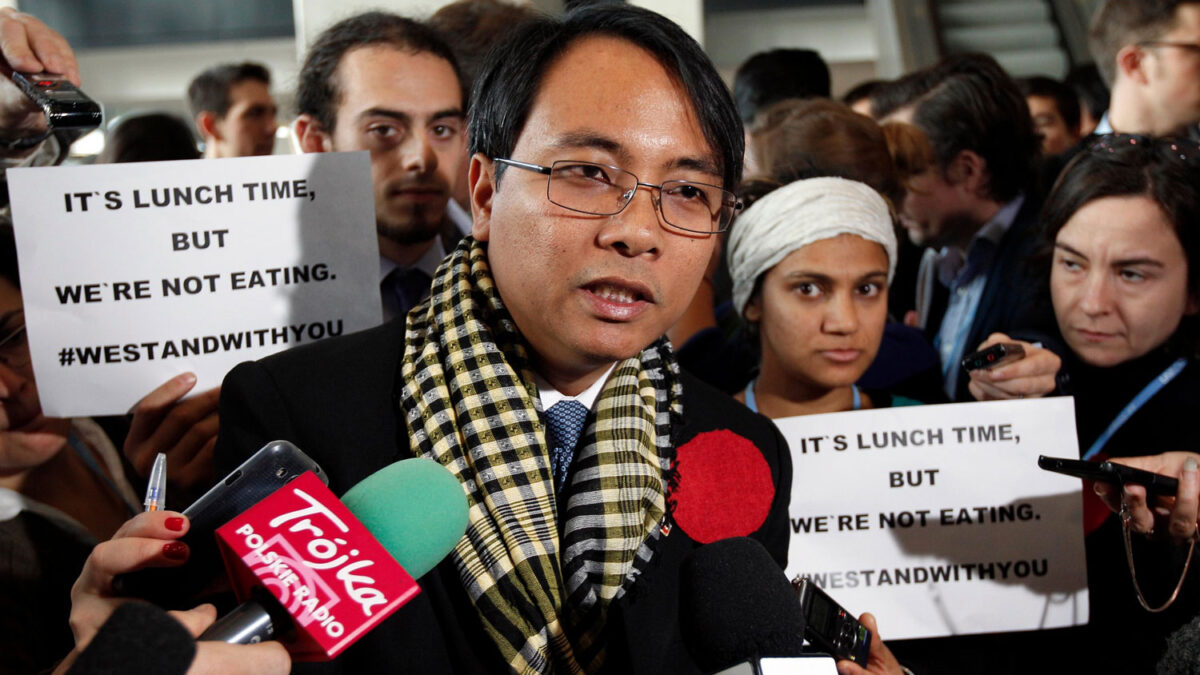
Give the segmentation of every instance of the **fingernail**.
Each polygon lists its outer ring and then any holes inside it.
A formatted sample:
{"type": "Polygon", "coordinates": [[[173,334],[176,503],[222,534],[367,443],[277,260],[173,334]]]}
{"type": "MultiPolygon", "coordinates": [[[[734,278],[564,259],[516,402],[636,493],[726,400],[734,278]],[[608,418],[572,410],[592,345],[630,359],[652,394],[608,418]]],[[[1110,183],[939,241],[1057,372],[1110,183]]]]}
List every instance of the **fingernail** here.
{"type": "Polygon", "coordinates": [[[185,522],[183,517],[170,517],[165,520],[164,524],[167,529],[174,531],[182,531],[185,522]]]}
{"type": "Polygon", "coordinates": [[[168,543],[163,546],[163,555],[169,559],[174,560],[185,560],[189,554],[189,550],[187,544],[177,541],[168,543]]]}
{"type": "Polygon", "coordinates": [[[187,372],[182,374],[177,377],[177,381],[182,384],[189,384],[195,382],[196,378],[195,374],[191,372],[187,372]]]}
{"type": "Polygon", "coordinates": [[[1195,458],[1189,456],[1185,461],[1184,470],[1189,471],[1193,471],[1198,468],[1198,464],[1195,458]]]}

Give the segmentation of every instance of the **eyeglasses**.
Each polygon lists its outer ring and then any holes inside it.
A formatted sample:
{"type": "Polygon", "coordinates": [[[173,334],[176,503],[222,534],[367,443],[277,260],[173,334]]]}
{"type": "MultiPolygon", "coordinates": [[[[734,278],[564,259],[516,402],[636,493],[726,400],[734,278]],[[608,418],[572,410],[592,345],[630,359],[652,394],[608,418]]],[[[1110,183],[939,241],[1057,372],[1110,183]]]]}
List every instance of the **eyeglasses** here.
{"type": "Polygon", "coordinates": [[[657,192],[651,196],[665,223],[677,229],[696,234],[710,234],[724,232],[742,205],[732,193],[718,186],[686,180],[670,180],[657,185],[640,182],[637,176],[623,169],[608,165],[572,160],[555,161],[550,167],[496,157],[495,162],[547,175],[547,197],[550,202],[576,212],[605,216],[616,215],[626,208],[640,187],[647,187],[657,192]]]}
{"type": "Polygon", "coordinates": [[[23,310],[17,310],[5,316],[0,318],[0,325],[6,326],[0,337],[0,363],[14,369],[23,367],[29,364],[31,357],[27,346],[26,333],[26,327],[23,315],[23,310]],[[19,316],[19,325],[8,327],[12,319],[19,316]]]}
{"type": "Polygon", "coordinates": [[[1200,53],[1200,44],[1187,42],[1167,41],[1144,41],[1137,44],[1141,47],[1173,47],[1182,49],[1196,53],[1200,53]]]}

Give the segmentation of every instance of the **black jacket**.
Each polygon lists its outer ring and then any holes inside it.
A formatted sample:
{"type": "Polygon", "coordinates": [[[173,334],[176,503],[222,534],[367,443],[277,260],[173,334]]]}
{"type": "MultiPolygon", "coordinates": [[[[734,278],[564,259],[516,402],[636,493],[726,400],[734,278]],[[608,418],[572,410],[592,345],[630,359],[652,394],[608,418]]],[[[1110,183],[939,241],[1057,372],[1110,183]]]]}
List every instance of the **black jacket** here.
{"type": "MultiPolygon", "coordinates": [[[[220,405],[221,428],[216,450],[218,476],[226,474],[267,441],[289,439],[323,466],[335,494],[340,494],[385,465],[412,455],[402,420],[398,420],[399,363],[403,347],[403,321],[393,321],[375,329],[298,348],[233,369],[224,382],[220,405]]],[[[506,669],[471,605],[452,564],[446,561],[418,580],[423,592],[330,664],[298,665],[297,671],[344,672],[496,673],[506,669]]],[[[609,610],[606,667],[609,672],[662,674],[699,672],[686,652],[679,629],[679,567],[685,555],[699,545],[679,526],[671,528],[651,565],[629,592],[609,610]]],[[[680,444],[705,431],[728,429],[754,443],[769,466],[775,490],[766,519],[752,535],[765,545],[781,567],[785,566],[788,536],[787,509],[791,487],[791,462],[786,442],[771,423],[685,373],[683,380],[685,425],[672,433],[680,444]]]]}

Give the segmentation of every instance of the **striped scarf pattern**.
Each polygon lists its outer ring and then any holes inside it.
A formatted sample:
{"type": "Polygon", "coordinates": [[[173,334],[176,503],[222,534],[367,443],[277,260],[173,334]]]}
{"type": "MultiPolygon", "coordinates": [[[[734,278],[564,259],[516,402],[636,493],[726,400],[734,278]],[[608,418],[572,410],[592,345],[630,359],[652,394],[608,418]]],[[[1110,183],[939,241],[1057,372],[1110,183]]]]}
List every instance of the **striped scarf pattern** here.
{"type": "Polygon", "coordinates": [[[617,364],[596,401],[573,463],[564,515],[558,508],[540,403],[524,342],[496,290],[483,245],[468,237],[444,260],[435,277],[430,298],[407,315],[400,406],[415,453],[435,459],[455,473],[468,497],[470,525],[450,556],[485,629],[514,673],[595,673],[604,663],[604,627],[608,606],[625,593],[652,558],[669,516],[667,498],[674,455],[670,434],[683,417],[678,369],[666,339],[617,364]]]}

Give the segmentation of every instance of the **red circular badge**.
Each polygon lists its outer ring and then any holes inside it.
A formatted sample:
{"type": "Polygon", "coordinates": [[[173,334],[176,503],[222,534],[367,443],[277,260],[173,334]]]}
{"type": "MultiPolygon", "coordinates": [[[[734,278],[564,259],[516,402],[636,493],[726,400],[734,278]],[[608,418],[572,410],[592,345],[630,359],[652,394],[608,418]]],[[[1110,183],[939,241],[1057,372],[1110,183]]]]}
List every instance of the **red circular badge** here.
{"type": "Polygon", "coordinates": [[[760,528],[765,521],[776,492],[769,466],[756,446],[749,440],[728,430],[717,430],[700,434],[676,450],[677,486],[672,496],[675,522],[695,541],[704,544],[731,537],[747,536],[760,528]]]}

